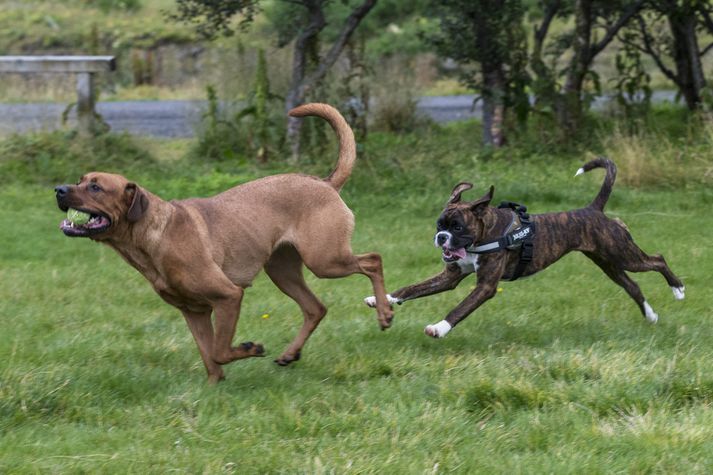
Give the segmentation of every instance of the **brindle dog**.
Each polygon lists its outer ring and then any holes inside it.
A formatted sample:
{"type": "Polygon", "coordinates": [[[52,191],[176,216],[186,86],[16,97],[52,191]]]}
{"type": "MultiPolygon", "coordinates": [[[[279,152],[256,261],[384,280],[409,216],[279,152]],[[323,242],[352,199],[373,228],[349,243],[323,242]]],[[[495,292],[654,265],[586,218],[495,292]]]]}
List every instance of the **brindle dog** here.
{"type": "MultiPolygon", "coordinates": [[[[656,271],[662,274],[673,291],[674,297],[679,300],[684,298],[684,286],[680,279],[674,275],[661,255],[649,256],[635,244],[625,225],[620,220],[609,218],[602,212],[612,190],[616,175],[616,167],[612,161],[601,157],[587,163],[577,171],[577,175],[598,167],[606,168],[606,177],[598,194],[591,204],[584,208],[571,211],[532,215],[531,220],[534,225],[534,257],[524,268],[523,276],[529,276],[544,269],[571,251],[580,251],[600,267],[609,278],[622,287],[637,304],[648,322],[655,323],[659,318],[645,299],[637,283],[628,276],[626,272],[656,271]]],[[[453,289],[469,274],[477,273],[477,284],[473,292],[438,323],[426,326],[425,333],[434,338],[444,337],[454,326],[495,295],[499,281],[512,279],[519,262],[519,249],[504,249],[495,253],[479,254],[468,252],[472,246],[498,239],[508,231],[514,219],[514,210],[489,207],[494,191],[493,186],[483,197],[471,202],[461,202],[461,193],[473,187],[470,183],[459,183],[454,189],[437,223],[436,246],[442,248],[442,259],[447,264],[443,272],[425,281],[402,288],[387,296],[390,303],[399,303],[453,289]]],[[[377,300],[369,296],[365,302],[372,307],[377,300]]]]}

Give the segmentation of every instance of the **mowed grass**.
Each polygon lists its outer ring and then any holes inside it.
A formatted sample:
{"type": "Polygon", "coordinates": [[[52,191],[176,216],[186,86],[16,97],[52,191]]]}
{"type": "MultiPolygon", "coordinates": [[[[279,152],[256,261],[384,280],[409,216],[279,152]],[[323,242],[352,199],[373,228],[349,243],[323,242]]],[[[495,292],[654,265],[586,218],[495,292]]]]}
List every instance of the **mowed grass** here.
{"type": "MultiPolygon", "coordinates": [[[[560,473],[707,473],[713,470],[713,377],[712,252],[710,242],[712,192],[707,185],[636,189],[617,186],[606,210],[626,222],[639,245],[649,253],[661,252],[686,285],[686,300],[676,301],[661,275],[651,273],[634,275],[660,319],[658,325],[647,324],[630,298],[582,255],[571,254],[538,276],[501,286],[502,291],[440,341],[423,336],[424,325],[437,322],[473,288],[476,279],[468,278],[457,290],[398,306],[393,328],[380,332],[374,312],[361,303],[372,289],[363,275],[336,280],[307,279],[330,312],[304,348],[302,360],[285,369],[272,363],[294,336],[303,320],[297,307],[262,275],[246,293],[235,342],[255,340],[264,343],[269,356],[236,362],[226,367],[227,381],[208,387],[196,346],[179,312],[161,301],[143,278],[110,249],[90,241],[65,238],[56,227],[63,215],[56,208],[51,187],[10,182],[0,189],[0,325],[0,473],[560,473]]],[[[535,213],[587,205],[599,188],[603,177],[601,170],[573,179],[573,173],[587,157],[514,162],[504,159],[481,162],[463,152],[462,167],[445,166],[434,175],[408,169],[409,149],[392,166],[361,161],[343,194],[357,219],[353,250],[381,252],[390,291],[441,271],[439,254],[432,244],[434,222],[454,183],[470,178],[478,186],[466,196],[473,199],[494,182],[497,200],[521,200],[535,213]]],[[[248,177],[214,171],[209,182],[198,176],[191,182],[177,172],[148,173],[139,182],[167,198],[211,193],[248,177]]],[[[307,167],[328,170],[332,162],[307,167]]]]}

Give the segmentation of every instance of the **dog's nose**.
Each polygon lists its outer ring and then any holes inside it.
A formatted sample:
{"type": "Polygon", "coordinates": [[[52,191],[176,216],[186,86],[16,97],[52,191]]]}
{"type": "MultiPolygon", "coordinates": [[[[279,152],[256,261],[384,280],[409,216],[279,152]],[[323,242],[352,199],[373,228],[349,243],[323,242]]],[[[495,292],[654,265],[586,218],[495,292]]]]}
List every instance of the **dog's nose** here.
{"type": "Polygon", "coordinates": [[[65,196],[69,191],[69,187],[66,185],[59,185],[54,188],[57,197],[59,198],[65,196]]]}
{"type": "Polygon", "coordinates": [[[439,246],[440,246],[444,245],[447,241],[448,239],[448,235],[444,233],[438,233],[436,237],[436,241],[439,246]]]}

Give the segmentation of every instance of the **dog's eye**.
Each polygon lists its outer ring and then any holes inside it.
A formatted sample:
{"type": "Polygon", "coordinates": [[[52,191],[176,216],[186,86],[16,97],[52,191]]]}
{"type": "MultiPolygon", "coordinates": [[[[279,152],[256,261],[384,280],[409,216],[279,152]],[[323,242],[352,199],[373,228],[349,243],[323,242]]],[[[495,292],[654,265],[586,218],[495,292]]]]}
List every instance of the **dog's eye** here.
{"type": "Polygon", "coordinates": [[[89,186],[90,191],[95,192],[97,192],[102,191],[101,187],[100,187],[95,183],[91,183],[89,186]]]}
{"type": "Polygon", "coordinates": [[[453,229],[455,230],[453,231],[457,231],[459,232],[463,230],[462,226],[460,225],[455,225],[453,229]]]}

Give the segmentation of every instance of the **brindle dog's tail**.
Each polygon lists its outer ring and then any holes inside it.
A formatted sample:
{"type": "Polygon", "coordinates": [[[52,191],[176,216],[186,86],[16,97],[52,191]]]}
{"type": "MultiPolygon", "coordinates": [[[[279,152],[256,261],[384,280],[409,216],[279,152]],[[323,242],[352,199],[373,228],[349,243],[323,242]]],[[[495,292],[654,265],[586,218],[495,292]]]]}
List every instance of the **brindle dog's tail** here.
{"type": "Polygon", "coordinates": [[[328,122],[337,134],[339,142],[339,155],[337,165],[330,175],[324,180],[338,191],[340,190],[351,174],[356,158],[356,145],[353,133],[350,127],[339,111],[330,105],[319,103],[309,103],[297,107],[289,111],[288,114],[293,117],[318,116],[328,121],[328,122]]]}
{"type": "Polygon", "coordinates": [[[578,170],[575,176],[582,174],[595,168],[606,168],[606,177],[598,194],[589,206],[602,212],[608,200],[611,193],[616,176],[617,170],[615,164],[609,159],[602,157],[598,157],[598,158],[586,163],[583,167],[578,170]]]}

